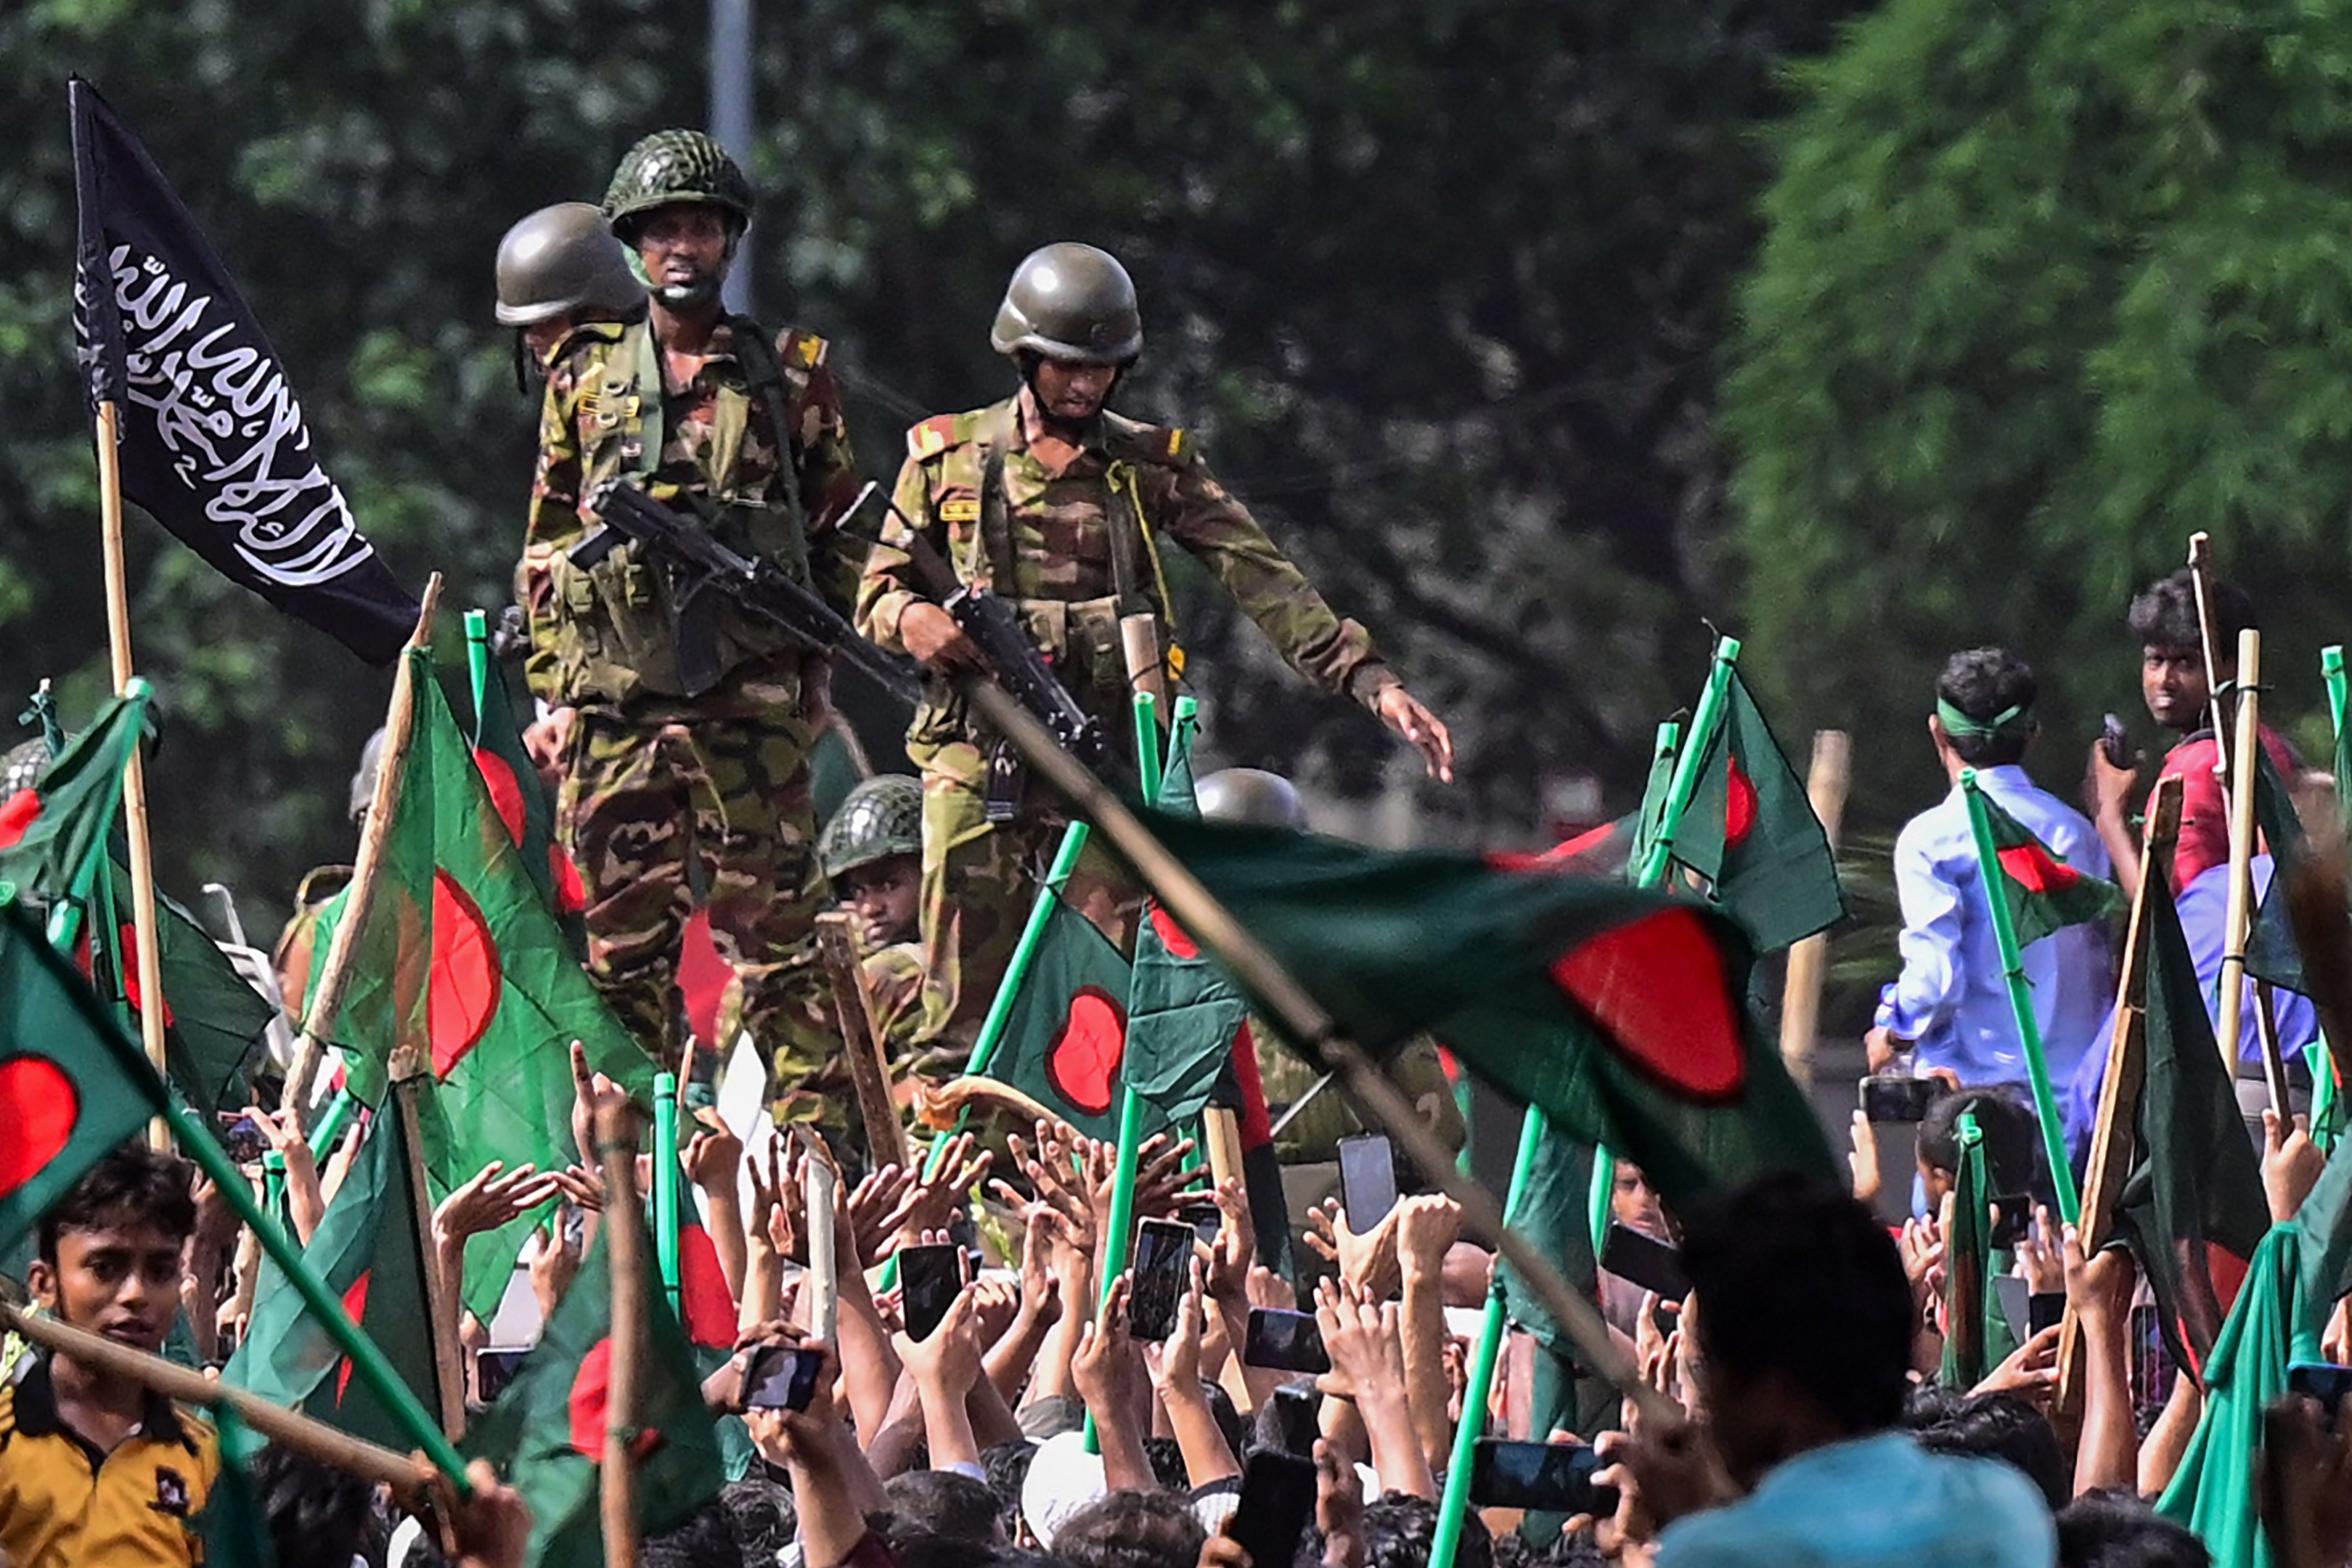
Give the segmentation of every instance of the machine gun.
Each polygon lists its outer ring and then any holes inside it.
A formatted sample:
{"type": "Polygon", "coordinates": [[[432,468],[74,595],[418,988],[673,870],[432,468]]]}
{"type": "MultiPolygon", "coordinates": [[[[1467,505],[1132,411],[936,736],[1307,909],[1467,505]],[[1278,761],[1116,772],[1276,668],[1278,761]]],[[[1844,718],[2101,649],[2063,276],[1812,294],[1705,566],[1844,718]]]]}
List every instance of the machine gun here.
{"type": "Polygon", "coordinates": [[[590,569],[623,542],[635,543],[648,559],[661,563],[669,573],[677,626],[677,649],[680,677],[690,696],[708,689],[718,680],[714,595],[773,623],[812,647],[832,654],[886,692],[912,705],[919,697],[919,687],[908,666],[862,637],[853,626],[813,591],[768,561],[741,555],[723,542],[697,517],[685,516],[653,500],[636,485],[617,478],[598,486],[590,505],[604,526],[569,552],[572,563],[590,569]]]}

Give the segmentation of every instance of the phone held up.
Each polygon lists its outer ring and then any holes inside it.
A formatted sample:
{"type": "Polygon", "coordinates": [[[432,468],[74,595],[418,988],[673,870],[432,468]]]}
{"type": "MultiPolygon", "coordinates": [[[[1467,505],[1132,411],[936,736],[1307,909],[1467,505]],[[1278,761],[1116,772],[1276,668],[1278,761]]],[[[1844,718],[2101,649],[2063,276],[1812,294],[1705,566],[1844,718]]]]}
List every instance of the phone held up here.
{"type": "Polygon", "coordinates": [[[1479,1507],[1511,1508],[1535,1511],[1603,1517],[1614,1513],[1618,1500],[1615,1488],[1595,1485],[1591,1478],[1601,1463],[1592,1447],[1582,1444],[1553,1444],[1480,1438],[1474,1447],[1469,1492],[1471,1502],[1479,1507]]]}
{"type": "Polygon", "coordinates": [[[1340,1195],[1348,1227],[1358,1236],[1373,1231],[1395,1205],[1398,1197],[1392,1147],[1385,1135],[1369,1133],[1341,1139],[1338,1145],[1340,1195]]]}

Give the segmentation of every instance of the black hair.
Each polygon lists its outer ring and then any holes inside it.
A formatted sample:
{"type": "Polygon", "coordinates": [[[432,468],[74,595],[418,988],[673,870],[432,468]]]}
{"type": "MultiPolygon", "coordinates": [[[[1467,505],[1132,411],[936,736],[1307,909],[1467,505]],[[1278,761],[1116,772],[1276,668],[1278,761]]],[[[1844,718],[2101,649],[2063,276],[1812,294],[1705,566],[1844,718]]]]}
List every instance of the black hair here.
{"type": "MultiPolygon", "coordinates": [[[[1366,1504],[1362,1517],[1363,1568],[1421,1568],[1429,1562],[1433,1547],[1439,1506],[1429,1500],[1392,1491],[1366,1504]]],[[[1474,1510],[1465,1517],[1457,1545],[1455,1562],[1459,1568],[1493,1568],[1494,1549],[1492,1537],[1474,1510]]]]}
{"type": "Polygon", "coordinates": [[[312,1561],[345,1563],[356,1557],[380,1558],[389,1533],[379,1529],[373,1482],[273,1444],[261,1448],[246,1468],[247,1479],[267,1521],[277,1563],[285,1563],[312,1561]]]}
{"type": "MultiPolygon", "coordinates": [[[[2132,601],[2127,616],[2130,630],[2144,648],[2201,651],[2200,627],[2192,575],[2186,567],[2153,583],[2132,601]]],[[[2257,625],[2252,598],[2234,584],[2209,578],[2208,594],[2216,658],[2225,663],[2234,660],[2240,633],[2257,625]]]]}
{"type": "Polygon", "coordinates": [[[2031,1405],[2016,1395],[2004,1393],[1972,1394],[1943,1387],[1924,1386],[1913,1392],[1904,1421],[1922,1447],[1931,1452],[1995,1458],[2009,1463],[2032,1481],[2053,1510],[2063,1505],[2068,1496],[2067,1464],[2052,1425],[2031,1405]]]}
{"type": "Polygon", "coordinates": [[[905,1472],[886,1482],[883,1490],[899,1528],[911,1534],[928,1534],[963,1542],[993,1544],[1007,1540],[1000,1523],[1001,1505],[997,1493],[983,1480],[953,1471],[926,1469],[905,1472]]]}
{"type": "Polygon", "coordinates": [[[1999,732],[1973,735],[1948,734],[1951,744],[1962,762],[1975,768],[2011,765],[2021,760],[2031,738],[2032,723],[2026,716],[2039,692],[2034,671],[2021,658],[2000,647],[1981,647],[1952,654],[1936,680],[1937,698],[1979,723],[1989,723],[2015,709],[2019,717],[1999,732]]]}
{"type": "Polygon", "coordinates": [[[1122,1490],[1108,1494],[1069,1516],[1054,1534],[1051,1553],[1073,1568],[1195,1568],[1206,1534],[1185,1496],[1176,1492],[1122,1490]]]}
{"type": "Polygon", "coordinates": [[[798,1529],[797,1512],[791,1489],[756,1472],[741,1479],[726,1484],[718,1499],[727,1515],[745,1563],[774,1563],[780,1552],[795,1540],[798,1529]]]}
{"type": "Polygon", "coordinates": [[[1858,1436],[1891,1427],[1900,1419],[1908,1386],[1915,1304],[1895,1242],[1876,1217],[1843,1190],[1815,1178],[1779,1172],[1689,1208],[1681,1260],[1703,1309],[1696,1325],[1701,1351],[1718,1371],[1746,1382],[1778,1373],[1846,1432],[1858,1436]]]}
{"type": "Polygon", "coordinates": [[[1992,1088],[1967,1089],[1937,1098],[1919,1125],[1916,1146],[1919,1159],[1931,1169],[1956,1174],[1959,1164],[1958,1118],[1972,1112],[1983,1139],[1988,1177],[1993,1194],[2030,1193],[2045,1201],[2051,1196],[2038,1117],[2022,1092],[2008,1085],[1992,1088]]]}
{"type": "Polygon", "coordinates": [[[2096,1489],[2074,1499],[2055,1513],[2058,1568],[2210,1568],[2211,1555],[2204,1542],[2193,1531],[2156,1513],[2151,1505],[2126,1488],[2096,1489]]]}
{"type": "Polygon", "coordinates": [[[66,1230],[97,1230],[121,1226],[148,1226],[183,1242],[194,1231],[196,1217],[190,1164],[175,1155],[149,1148],[143,1142],[128,1142],[100,1159],[40,1218],[37,1241],[38,1258],[54,1267],[58,1263],[59,1236],[66,1230]]]}
{"type": "Polygon", "coordinates": [[[745,1560],[733,1521],[719,1499],[711,1497],[683,1521],[669,1531],[645,1538],[638,1557],[645,1568],[745,1568],[745,1560]]]}
{"type": "Polygon", "coordinates": [[[1021,1493],[1039,1445],[1024,1437],[992,1444],[979,1456],[985,1482],[997,1503],[1000,1525],[1007,1539],[1014,1538],[1021,1517],[1021,1493]]]}

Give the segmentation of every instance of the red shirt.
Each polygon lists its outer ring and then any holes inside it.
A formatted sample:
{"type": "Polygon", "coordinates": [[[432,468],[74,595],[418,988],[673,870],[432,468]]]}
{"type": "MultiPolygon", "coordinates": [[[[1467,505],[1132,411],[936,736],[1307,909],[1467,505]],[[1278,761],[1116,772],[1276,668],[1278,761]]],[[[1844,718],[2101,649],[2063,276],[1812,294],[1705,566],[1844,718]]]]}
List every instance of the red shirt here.
{"type": "MultiPolygon", "coordinates": [[[[2158,778],[2179,776],[2183,782],[2181,821],[2174,855],[2171,885],[2177,893],[2204,870],[2229,861],[2229,805],[2215,770],[2218,748],[2210,729],[2191,735],[2169,751],[2160,766],[2158,778]]],[[[2301,759],[2283,736],[2264,724],[2260,731],[2263,743],[2282,777],[2290,780],[2302,770],[2301,759]]]]}

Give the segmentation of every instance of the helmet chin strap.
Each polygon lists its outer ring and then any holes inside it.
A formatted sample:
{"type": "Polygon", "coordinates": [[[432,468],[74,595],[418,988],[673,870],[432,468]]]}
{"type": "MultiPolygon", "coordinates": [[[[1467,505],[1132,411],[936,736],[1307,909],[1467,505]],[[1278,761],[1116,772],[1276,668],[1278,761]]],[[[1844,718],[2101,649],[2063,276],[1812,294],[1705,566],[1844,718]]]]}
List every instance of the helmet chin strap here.
{"type": "Polygon", "coordinates": [[[656,282],[646,271],[641,253],[633,243],[625,242],[625,261],[633,276],[646,288],[654,299],[673,312],[699,310],[718,300],[723,289],[724,279],[735,258],[741,236],[741,227],[732,227],[717,275],[681,286],[656,282]]]}

